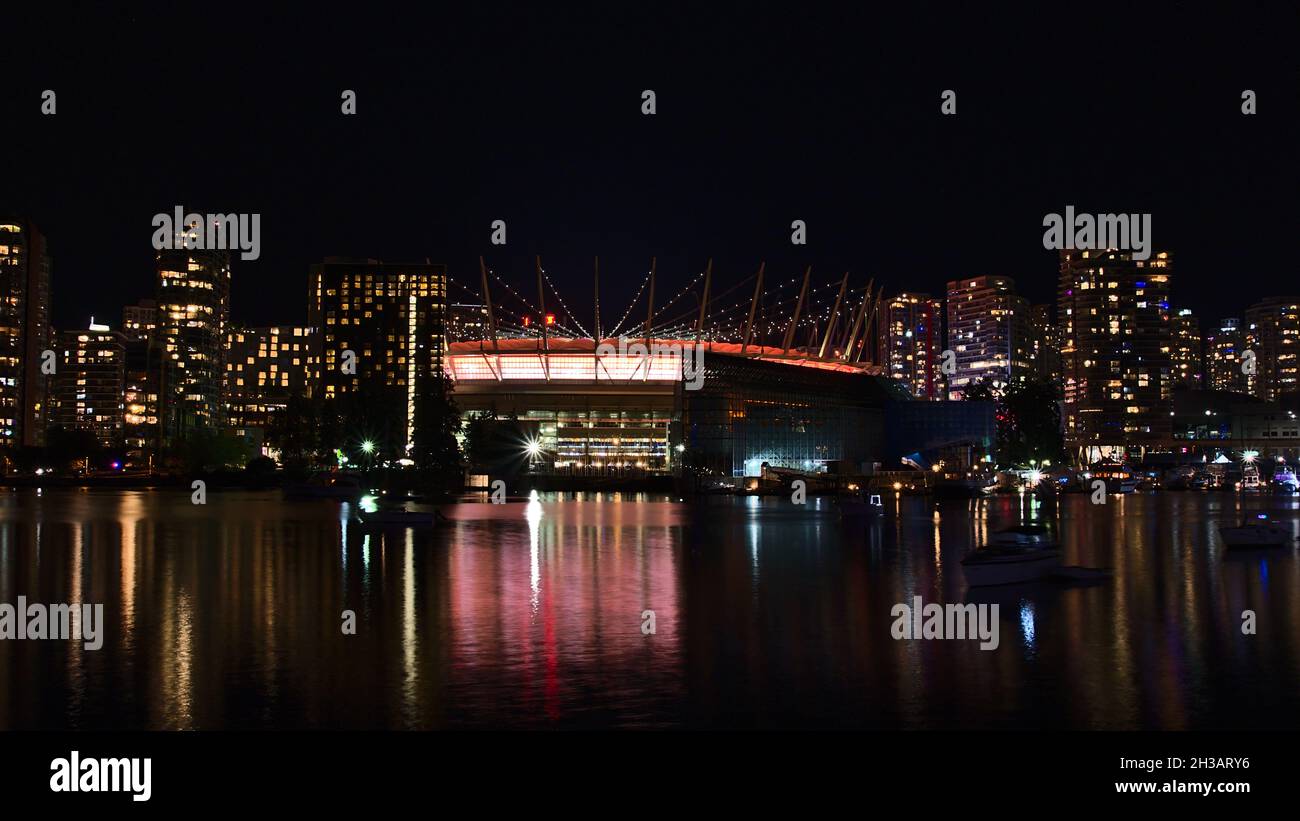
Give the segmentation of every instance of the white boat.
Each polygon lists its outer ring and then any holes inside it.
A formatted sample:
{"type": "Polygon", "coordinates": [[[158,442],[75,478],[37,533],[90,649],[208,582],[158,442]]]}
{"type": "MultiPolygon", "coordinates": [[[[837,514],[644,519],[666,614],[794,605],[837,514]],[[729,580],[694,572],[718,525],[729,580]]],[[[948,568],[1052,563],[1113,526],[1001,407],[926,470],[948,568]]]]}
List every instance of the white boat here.
{"type": "Polygon", "coordinates": [[[1054,574],[1061,568],[1061,551],[1054,547],[1028,547],[991,544],[967,556],[961,563],[968,585],[973,587],[1015,584],[1035,581],[1054,574]]]}
{"type": "Polygon", "coordinates": [[[1263,486],[1257,466],[1250,460],[1243,461],[1242,472],[1242,478],[1236,487],[1243,492],[1259,492],[1263,486]]]}
{"type": "Polygon", "coordinates": [[[357,499],[362,496],[364,491],[359,474],[337,471],[327,471],[313,474],[307,482],[286,486],[283,491],[284,497],[295,498],[357,499]]]}
{"type": "Polygon", "coordinates": [[[1267,520],[1267,514],[1260,513],[1253,523],[1244,522],[1238,526],[1219,526],[1220,537],[1228,548],[1282,547],[1293,542],[1294,538],[1290,528],[1267,520]]]}
{"type": "Polygon", "coordinates": [[[1099,479],[1105,482],[1106,494],[1126,494],[1136,492],[1139,486],[1139,480],[1132,472],[1120,465],[1099,466],[1087,473],[1082,474],[1085,490],[1091,490],[1093,481],[1099,479]]]}
{"type": "Polygon", "coordinates": [[[1293,493],[1300,490],[1300,482],[1293,468],[1285,464],[1279,464],[1275,470],[1272,477],[1272,482],[1278,492],[1283,492],[1293,493]]]}

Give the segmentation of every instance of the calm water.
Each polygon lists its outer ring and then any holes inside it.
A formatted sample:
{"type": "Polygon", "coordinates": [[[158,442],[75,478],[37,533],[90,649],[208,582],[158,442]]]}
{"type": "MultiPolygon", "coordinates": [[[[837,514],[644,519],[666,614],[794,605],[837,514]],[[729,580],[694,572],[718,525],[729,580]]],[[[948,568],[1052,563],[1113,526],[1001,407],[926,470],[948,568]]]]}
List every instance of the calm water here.
{"type": "Polygon", "coordinates": [[[106,622],[104,648],[87,652],[79,642],[0,641],[0,728],[347,728],[804,726],[886,728],[1300,728],[1300,556],[1295,548],[1226,558],[1214,527],[1237,516],[1242,503],[1300,527],[1296,499],[1192,493],[1114,497],[1103,507],[1069,496],[1060,509],[1066,564],[1113,567],[1113,579],[1093,587],[1029,586],[976,596],[967,593],[958,561],[987,532],[1022,516],[1019,498],[941,504],[905,498],[882,523],[848,528],[825,508],[799,509],[780,500],[722,499],[704,509],[656,500],[545,498],[541,504],[464,505],[444,510],[454,520],[437,532],[361,532],[339,502],[282,502],[277,494],[211,494],[205,507],[191,505],[188,493],[53,491],[0,494],[0,602],[103,602],[106,622]],[[918,594],[928,602],[998,602],[1002,646],[991,652],[965,641],[894,641],[890,608],[918,594]],[[1241,611],[1257,613],[1258,634],[1241,634],[1241,611]],[[357,635],[341,634],[341,612],[357,614],[357,635]],[[657,633],[642,635],[642,610],[654,610],[657,633]]]}

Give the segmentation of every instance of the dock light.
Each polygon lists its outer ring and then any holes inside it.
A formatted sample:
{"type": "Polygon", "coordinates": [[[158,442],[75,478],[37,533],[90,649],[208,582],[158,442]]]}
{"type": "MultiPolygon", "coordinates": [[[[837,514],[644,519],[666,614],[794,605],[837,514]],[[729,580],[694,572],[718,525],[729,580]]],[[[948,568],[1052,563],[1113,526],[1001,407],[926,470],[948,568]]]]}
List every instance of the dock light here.
{"type": "Polygon", "coordinates": [[[893,488],[896,492],[902,489],[902,485],[901,482],[896,482],[894,483],[893,484],[893,488]]]}
{"type": "Polygon", "coordinates": [[[541,451],[541,441],[534,439],[529,439],[526,444],[526,452],[531,457],[537,457],[541,451]]]}
{"type": "Polygon", "coordinates": [[[361,447],[362,451],[367,454],[372,454],[375,449],[375,443],[370,440],[366,440],[362,442],[361,447]]]}
{"type": "Polygon", "coordinates": [[[684,452],[686,450],[686,446],[683,444],[679,443],[676,447],[677,452],[680,453],[684,452]]]}

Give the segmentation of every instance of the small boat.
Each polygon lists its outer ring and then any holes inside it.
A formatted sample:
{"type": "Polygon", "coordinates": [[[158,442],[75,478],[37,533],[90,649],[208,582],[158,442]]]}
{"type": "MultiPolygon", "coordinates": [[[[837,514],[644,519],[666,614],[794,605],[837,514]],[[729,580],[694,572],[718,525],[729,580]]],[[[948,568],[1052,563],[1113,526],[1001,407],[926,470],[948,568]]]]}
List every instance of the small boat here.
{"type": "Polygon", "coordinates": [[[1294,493],[1300,490],[1300,482],[1293,468],[1284,463],[1278,465],[1273,474],[1271,480],[1277,492],[1294,493]]]}
{"type": "Polygon", "coordinates": [[[1057,543],[1051,532],[1046,526],[1039,524],[1025,524],[997,531],[989,538],[989,546],[1016,547],[1034,547],[1043,548],[1056,547],[1057,543]]]}
{"type": "Polygon", "coordinates": [[[963,559],[961,563],[968,585],[973,586],[987,586],[1015,584],[1039,580],[1054,574],[1061,568],[1061,551],[1056,548],[1026,547],[998,545],[989,545],[974,552],[963,559]]]}
{"type": "Polygon", "coordinates": [[[877,518],[883,516],[884,512],[880,494],[872,494],[864,499],[861,495],[855,495],[842,497],[837,500],[842,518],[877,518]]]}
{"type": "Polygon", "coordinates": [[[1237,489],[1243,492],[1254,493],[1259,493],[1262,489],[1263,485],[1258,468],[1252,460],[1247,460],[1243,462],[1241,479],[1237,485],[1237,489]]]}
{"type": "Polygon", "coordinates": [[[1092,490],[1092,481],[1101,480],[1105,483],[1106,494],[1124,494],[1136,492],[1139,488],[1139,479],[1129,469],[1119,464],[1100,464],[1095,466],[1087,473],[1082,474],[1085,490],[1092,490]]]}
{"type": "Polygon", "coordinates": [[[354,473],[335,471],[325,471],[314,474],[306,482],[286,486],[283,490],[283,495],[287,498],[359,499],[364,493],[360,475],[354,473]]]}
{"type": "Polygon", "coordinates": [[[1239,526],[1219,526],[1219,533],[1227,548],[1281,547],[1294,541],[1294,537],[1290,529],[1279,524],[1268,521],[1267,514],[1259,513],[1254,522],[1244,522],[1239,526]]]}

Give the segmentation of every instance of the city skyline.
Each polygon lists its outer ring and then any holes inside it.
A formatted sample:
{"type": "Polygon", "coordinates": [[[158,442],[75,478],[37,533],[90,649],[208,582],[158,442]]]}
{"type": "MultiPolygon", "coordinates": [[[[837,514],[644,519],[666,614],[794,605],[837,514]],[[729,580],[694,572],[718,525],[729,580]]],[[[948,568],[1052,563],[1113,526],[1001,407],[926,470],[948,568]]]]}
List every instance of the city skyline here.
{"type": "MultiPolygon", "coordinates": [[[[1214,62],[1192,60],[1216,29],[1212,19],[1190,12],[1172,19],[1139,9],[1129,29],[1159,37],[1160,48],[1138,49],[1092,22],[1075,22],[1090,59],[1076,68],[1051,40],[1015,37],[1016,27],[985,24],[978,48],[962,40],[962,26],[937,27],[923,43],[877,37],[871,50],[809,21],[700,10],[687,31],[656,15],[631,16],[624,40],[610,39],[595,16],[520,9],[529,26],[498,32],[488,11],[456,10],[391,39],[383,61],[319,61],[311,45],[341,36],[333,24],[268,15],[267,30],[291,22],[300,36],[225,58],[216,39],[172,40],[165,21],[108,10],[86,11],[106,26],[127,23],[119,40],[101,41],[91,23],[42,49],[16,41],[0,103],[20,127],[5,132],[11,155],[28,158],[10,170],[0,206],[31,216],[53,240],[56,324],[119,310],[104,291],[151,292],[150,218],[177,206],[262,215],[263,250],[258,260],[233,262],[234,320],[250,326],[305,323],[300,298],[312,263],[333,255],[438,262],[473,281],[478,255],[526,279],[535,254],[544,256],[560,288],[579,294],[593,254],[603,257],[609,300],[627,302],[649,257],[684,283],[710,256],[736,276],[765,258],[771,270],[795,274],[811,261],[824,271],[854,270],[896,291],[936,292],[954,276],[1009,275],[1034,304],[1055,295],[1055,254],[1040,247],[1043,216],[1072,206],[1092,213],[1150,213],[1155,244],[1180,254],[1181,305],[1212,321],[1223,278],[1267,277],[1285,261],[1283,247],[1296,218],[1294,145],[1300,137],[1296,78],[1263,18],[1237,21],[1240,37],[1214,41],[1214,62]],[[103,123],[167,122],[184,131],[193,158],[169,163],[132,133],[103,123]],[[185,72],[157,71],[166,66],[221,65],[223,90],[193,109],[185,72]],[[423,64],[419,30],[457,32],[440,40],[440,64],[463,66],[455,82],[423,64]],[[75,197],[53,188],[47,168],[81,181],[75,197]],[[99,59],[97,72],[69,72],[63,59],[99,59]],[[41,114],[41,90],[58,91],[58,114],[41,114]],[[791,221],[807,223],[807,247],[790,245],[791,221]],[[495,220],[509,225],[507,245],[490,244],[495,220]],[[339,111],[342,91],[356,92],[356,116],[339,111]],[[1246,88],[1258,95],[1258,114],[1240,112],[1246,88]],[[955,116],[939,113],[947,89],[957,92],[955,116]],[[657,113],[642,115],[642,93],[656,91],[657,113]],[[1057,71],[1022,72],[1024,64],[1055,66],[1057,71]],[[387,66],[408,68],[394,83],[387,66]]],[[[367,30],[360,15],[347,37],[367,30]]],[[[586,298],[572,310],[591,316],[586,298]]]]}

